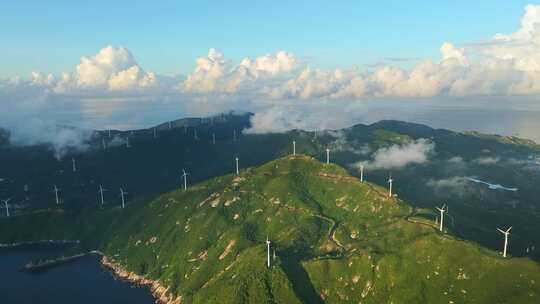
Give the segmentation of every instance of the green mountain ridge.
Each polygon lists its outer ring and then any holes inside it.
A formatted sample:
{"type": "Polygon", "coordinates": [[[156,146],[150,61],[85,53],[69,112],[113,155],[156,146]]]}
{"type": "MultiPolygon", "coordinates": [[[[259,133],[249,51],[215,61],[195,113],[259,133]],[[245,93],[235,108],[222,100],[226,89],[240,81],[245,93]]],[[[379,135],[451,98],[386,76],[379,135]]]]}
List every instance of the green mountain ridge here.
{"type": "MultiPolygon", "coordinates": [[[[84,246],[97,247],[130,271],[161,282],[173,294],[182,298],[183,303],[536,303],[540,300],[540,265],[526,258],[505,258],[472,242],[460,240],[448,234],[441,233],[413,207],[396,197],[388,197],[386,189],[350,176],[345,169],[333,164],[324,164],[308,156],[299,155],[283,157],[260,166],[242,170],[239,176],[229,174],[192,185],[187,191],[179,190],[164,194],[149,203],[132,205],[129,209],[111,208],[74,218],[62,213],[44,216],[40,219],[41,229],[30,232],[21,228],[35,221],[35,217],[15,217],[10,220],[11,237],[2,233],[2,238],[24,240],[47,238],[80,238],[84,246]],[[271,241],[272,255],[270,268],[266,267],[266,237],[271,241]]],[[[7,221],[2,221],[0,228],[5,231],[7,221]]]]}

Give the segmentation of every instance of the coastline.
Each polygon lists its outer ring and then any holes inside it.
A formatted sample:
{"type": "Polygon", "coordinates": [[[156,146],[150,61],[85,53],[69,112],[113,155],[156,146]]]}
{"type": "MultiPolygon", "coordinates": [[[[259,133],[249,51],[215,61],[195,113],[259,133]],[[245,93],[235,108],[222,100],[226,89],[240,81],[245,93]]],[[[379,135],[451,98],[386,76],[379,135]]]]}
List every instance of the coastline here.
{"type": "MultiPolygon", "coordinates": [[[[30,264],[25,265],[20,271],[32,272],[70,262],[88,255],[95,255],[101,257],[99,261],[101,266],[112,272],[113,275],[134,285],[142,286],[148,288],[156,303],[163,304],[179,304],[183,301],[181,296],[176,297],[168,292],[169,288],[162,285],[159,281],[148,279],[141,275],[128,271],[121,265],[112,258],[107,257],[104,253],[98,250],[92,250],[87,252],[73,255],[74,256],[63,256],[56,259],[45,261],[43,263],[34,265],[30,264]]],[[[34,241],[11,243],[0,243],[0,249],[12,249],[22,247],[50,245],[73,245],[80,244],[80,240],[41,240],[34,241]]]]}
{"type": "Polygon", "coordinates": [[[101,252],[97,251],[92,252],[101,256],[100,262],[102,266],[110,270],[115,276],[119,278],[127,281],[135,285],[144,286],[148,288],[155,299],[157,303],[164,304],[179,304],[183,301],[181,296],[176,297],[168,292],[168,288],[164,286],[157,280],[152,280],[148,279],[141,275],[130,272],[125,269],[118,263],[113,259],[109,258],[101,252]]]}

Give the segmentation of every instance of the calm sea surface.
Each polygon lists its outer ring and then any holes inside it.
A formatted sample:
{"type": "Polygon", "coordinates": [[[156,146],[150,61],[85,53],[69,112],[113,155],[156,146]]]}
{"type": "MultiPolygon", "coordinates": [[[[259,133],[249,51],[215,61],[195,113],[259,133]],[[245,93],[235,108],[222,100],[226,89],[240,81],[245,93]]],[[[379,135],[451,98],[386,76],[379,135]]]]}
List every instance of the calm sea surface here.
{"type": "Polygon", "coordinates": [[[83,304],[108,303],[114,303],[147,304],[154,303],[154,300],[146,288],[132,286],[128,283],[114,278],[111,273],[100,266],[98,257],[90,256],[82,258],[74,262],[55,267],[40,273],[30,274],[18,271],[22,266],[35,257],[53,255],[56,249],[49,248],[43,249],[0,249],[0,303],[5,304],[17,303],[22,304],[38,303],[65,304],[79,303],[83,304]]]}

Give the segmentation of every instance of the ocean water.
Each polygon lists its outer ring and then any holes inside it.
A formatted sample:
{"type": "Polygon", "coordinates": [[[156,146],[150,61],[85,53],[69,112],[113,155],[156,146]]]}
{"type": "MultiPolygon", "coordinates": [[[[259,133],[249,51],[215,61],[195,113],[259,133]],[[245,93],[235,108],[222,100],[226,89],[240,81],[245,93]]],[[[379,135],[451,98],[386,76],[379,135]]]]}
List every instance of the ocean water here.
{"type": "Polygon", "coordinates": [[[117,279],[107,270],[101,267],[98,257],[92,256],[84,257],[76,261],[55,267],[43,272],[35,273],[27,273],[18,271],[21,267],[32,259],[41,256],[51,256],[59,249],[49,248],[31,249],[0,249],[0,303],[5,304],[33,304],[37,303],[48,304],[68,304],[77,303],[84,304],[97,303],[104,304],[111,303],[150,304],[155,302],[148,290],[142,287],[133,286],[127,282],[117,279]]]}

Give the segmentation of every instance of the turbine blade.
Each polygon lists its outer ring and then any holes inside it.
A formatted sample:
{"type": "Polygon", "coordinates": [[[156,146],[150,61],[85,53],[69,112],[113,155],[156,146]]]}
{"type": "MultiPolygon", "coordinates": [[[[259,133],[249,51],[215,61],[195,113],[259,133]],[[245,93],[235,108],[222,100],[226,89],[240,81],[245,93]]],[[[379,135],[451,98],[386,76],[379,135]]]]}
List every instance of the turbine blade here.
{"type": "Polygon", "coordinates": [[[506,232],[508,232],[506,233],[510,232],[511,228],[512,229],[512,225],[511,227],[510,226],[506,232]]]}
{"type": "Polygon", "coordinates": [[[502,229],[497,228],[498,231],[504,234],[506,232],[502,230],[500,230],[502,229]]]}

